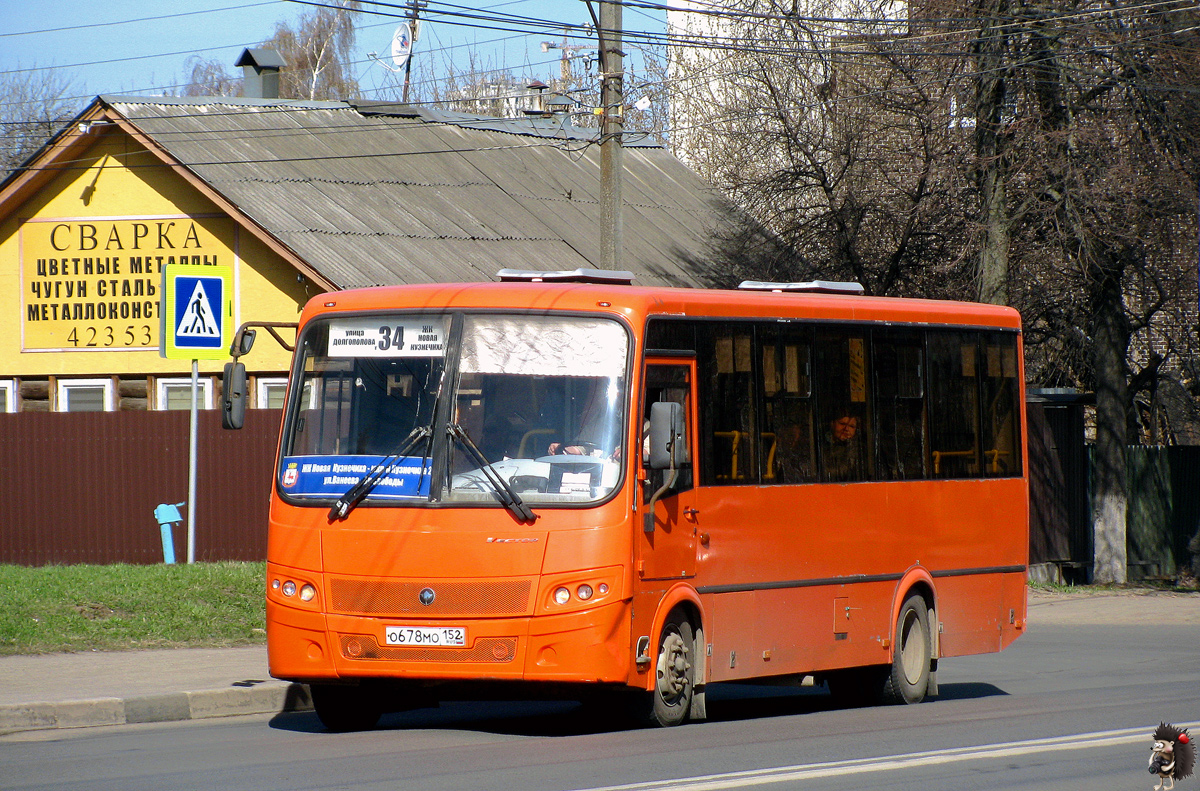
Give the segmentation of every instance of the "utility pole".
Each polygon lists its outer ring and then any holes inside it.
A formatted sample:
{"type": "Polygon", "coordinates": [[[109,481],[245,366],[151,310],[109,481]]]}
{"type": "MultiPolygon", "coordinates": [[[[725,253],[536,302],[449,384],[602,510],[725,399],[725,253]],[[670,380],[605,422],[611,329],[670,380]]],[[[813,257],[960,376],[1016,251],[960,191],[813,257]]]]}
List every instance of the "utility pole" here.
{"type": "Polygon", "coordinates": [[[600,16],[597,25],[601,71],[601,134],[600,139],[601,161],[601,269],[619,270],[623,235],[621,210],[622,202],[622,145],[624,100],[623,95],[622,7],[621,0],[599,0],[600,16]]]}
{"type": "MultiPolygon", "coordinates": [[[[409,28],[411,39],[410,46],[415,48],[417,33],[418,13],[420,5],[422,4],[420,0],[412,0],[411,10],[409,20],[409,28]]],[[[402,97],[402,101],[406,103],[409,101],[410,77],[412,58],[411,50],[405,64],[405,77],[402,97]]]]}

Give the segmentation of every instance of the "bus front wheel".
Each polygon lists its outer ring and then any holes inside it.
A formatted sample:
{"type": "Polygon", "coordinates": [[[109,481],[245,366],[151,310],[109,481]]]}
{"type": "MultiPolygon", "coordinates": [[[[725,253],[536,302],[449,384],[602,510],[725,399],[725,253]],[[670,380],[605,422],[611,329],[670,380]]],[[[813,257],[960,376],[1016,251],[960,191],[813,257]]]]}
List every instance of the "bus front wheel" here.
{"type": "Polygon", "coordinates": [[[335,732],[346,732],[372,729],[383,714],[378,694],[371,694],[371,690],[364,686],[356,686],[329,684],[311,684],[310,689],[313,707],[318,717],[328,730],[335,732]]]}
{"type": "Polygon", "coordinates": [[[696,663],[693,626],[682,613],[675,611],[669,616],[662,629],[655,669],[655,687],[651,695],[649,718],[652,724],[667,727],[679,725],[687,719],[694,694],[696,663]]]}
{"type": "Polygon", "coordinates": [[[897,618],[893,659],[889,674],[884,684],[882,695],[884,702],[898,704],[919,703],[925,696],[929,686],[932,648],[931,633],[928,607],[920,594],[912,594],[904,602],[897,618]]]}

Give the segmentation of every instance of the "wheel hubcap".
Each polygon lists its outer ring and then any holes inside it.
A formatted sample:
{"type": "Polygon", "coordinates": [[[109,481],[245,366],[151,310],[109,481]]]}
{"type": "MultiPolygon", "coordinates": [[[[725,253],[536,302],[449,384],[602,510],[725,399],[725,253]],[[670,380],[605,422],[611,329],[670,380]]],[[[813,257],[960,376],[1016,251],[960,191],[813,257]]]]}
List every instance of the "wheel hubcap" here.
{"type": "Polygon", "coordinates": [[[919,619],[914,611],[908,611],[905,616],[901,632],[901,650],[900,655],[902,668],[906,681],[913,686],[919,682],[922,674],[922,666],[926,659],[925,655],[926,651],[919,619]]]}
{"type": "Polygon", "coordinates": [[[690,681],[690,672],[691,666],[685,641],[678,632],[672,632],[664,637],[662,648],[659,654],[657,666],[657,688],[662,699],[669,704],[676,704],[687,692],[690,681]]]}

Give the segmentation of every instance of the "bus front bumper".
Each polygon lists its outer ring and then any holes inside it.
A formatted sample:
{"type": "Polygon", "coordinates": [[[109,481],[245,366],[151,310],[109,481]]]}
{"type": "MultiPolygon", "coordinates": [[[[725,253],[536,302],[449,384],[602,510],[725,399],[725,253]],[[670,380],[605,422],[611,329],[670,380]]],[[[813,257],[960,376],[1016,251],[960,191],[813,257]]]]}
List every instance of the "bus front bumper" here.
{"type": "Polygon", "coordinates": [[[271,676],[287,680],[308,681],[380,678],[447,680],[505,680],[534,682],[615,683],[626,681],[630,666],[630,604],[622,601],[590,609],[558,615],[496,619],[456,619],[429,621],[406,618],[385,618],[330,615],[296,609],[267,600],[268,653],[271,676]],[[467,630],[464,647],[410,646],[388,645],[388,627],[457,627],[467,630]]]}

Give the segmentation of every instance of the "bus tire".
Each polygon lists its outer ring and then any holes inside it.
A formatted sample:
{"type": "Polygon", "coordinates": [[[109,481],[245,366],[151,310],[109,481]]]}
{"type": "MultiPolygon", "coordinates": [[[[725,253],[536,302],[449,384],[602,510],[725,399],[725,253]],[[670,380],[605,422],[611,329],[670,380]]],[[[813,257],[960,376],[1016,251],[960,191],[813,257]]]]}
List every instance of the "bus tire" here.
{"type": "Polygon", "coordinates": [[[913,593],[907,598],[900,609],[896,624],[893,659],[889,674],[883,687],[882,696],[884,702],[892,704],[910,704],[922,702],[927,692],[930,679],[932,646],[928,607],[920,594],[913,593]]]}
{"type": "Polygon", "coordinates": [[[383,712],[378,694],[372,694],[368,687],[328,684],[311,684],[310,690],[313,707],[319,719],[328,730],[338,733],[371,729],[376,725],[383,712]]]}
{"type": "Polygon", "coordinates": [[[655,669],[655,687],[651,694],[649,717],[651,724],[666,727],[679,725],[687,719],[695,691],[695,679],[696,659],[693,627],[686,617],[676,609],[668,617],[661,631],[655,669]]]}

